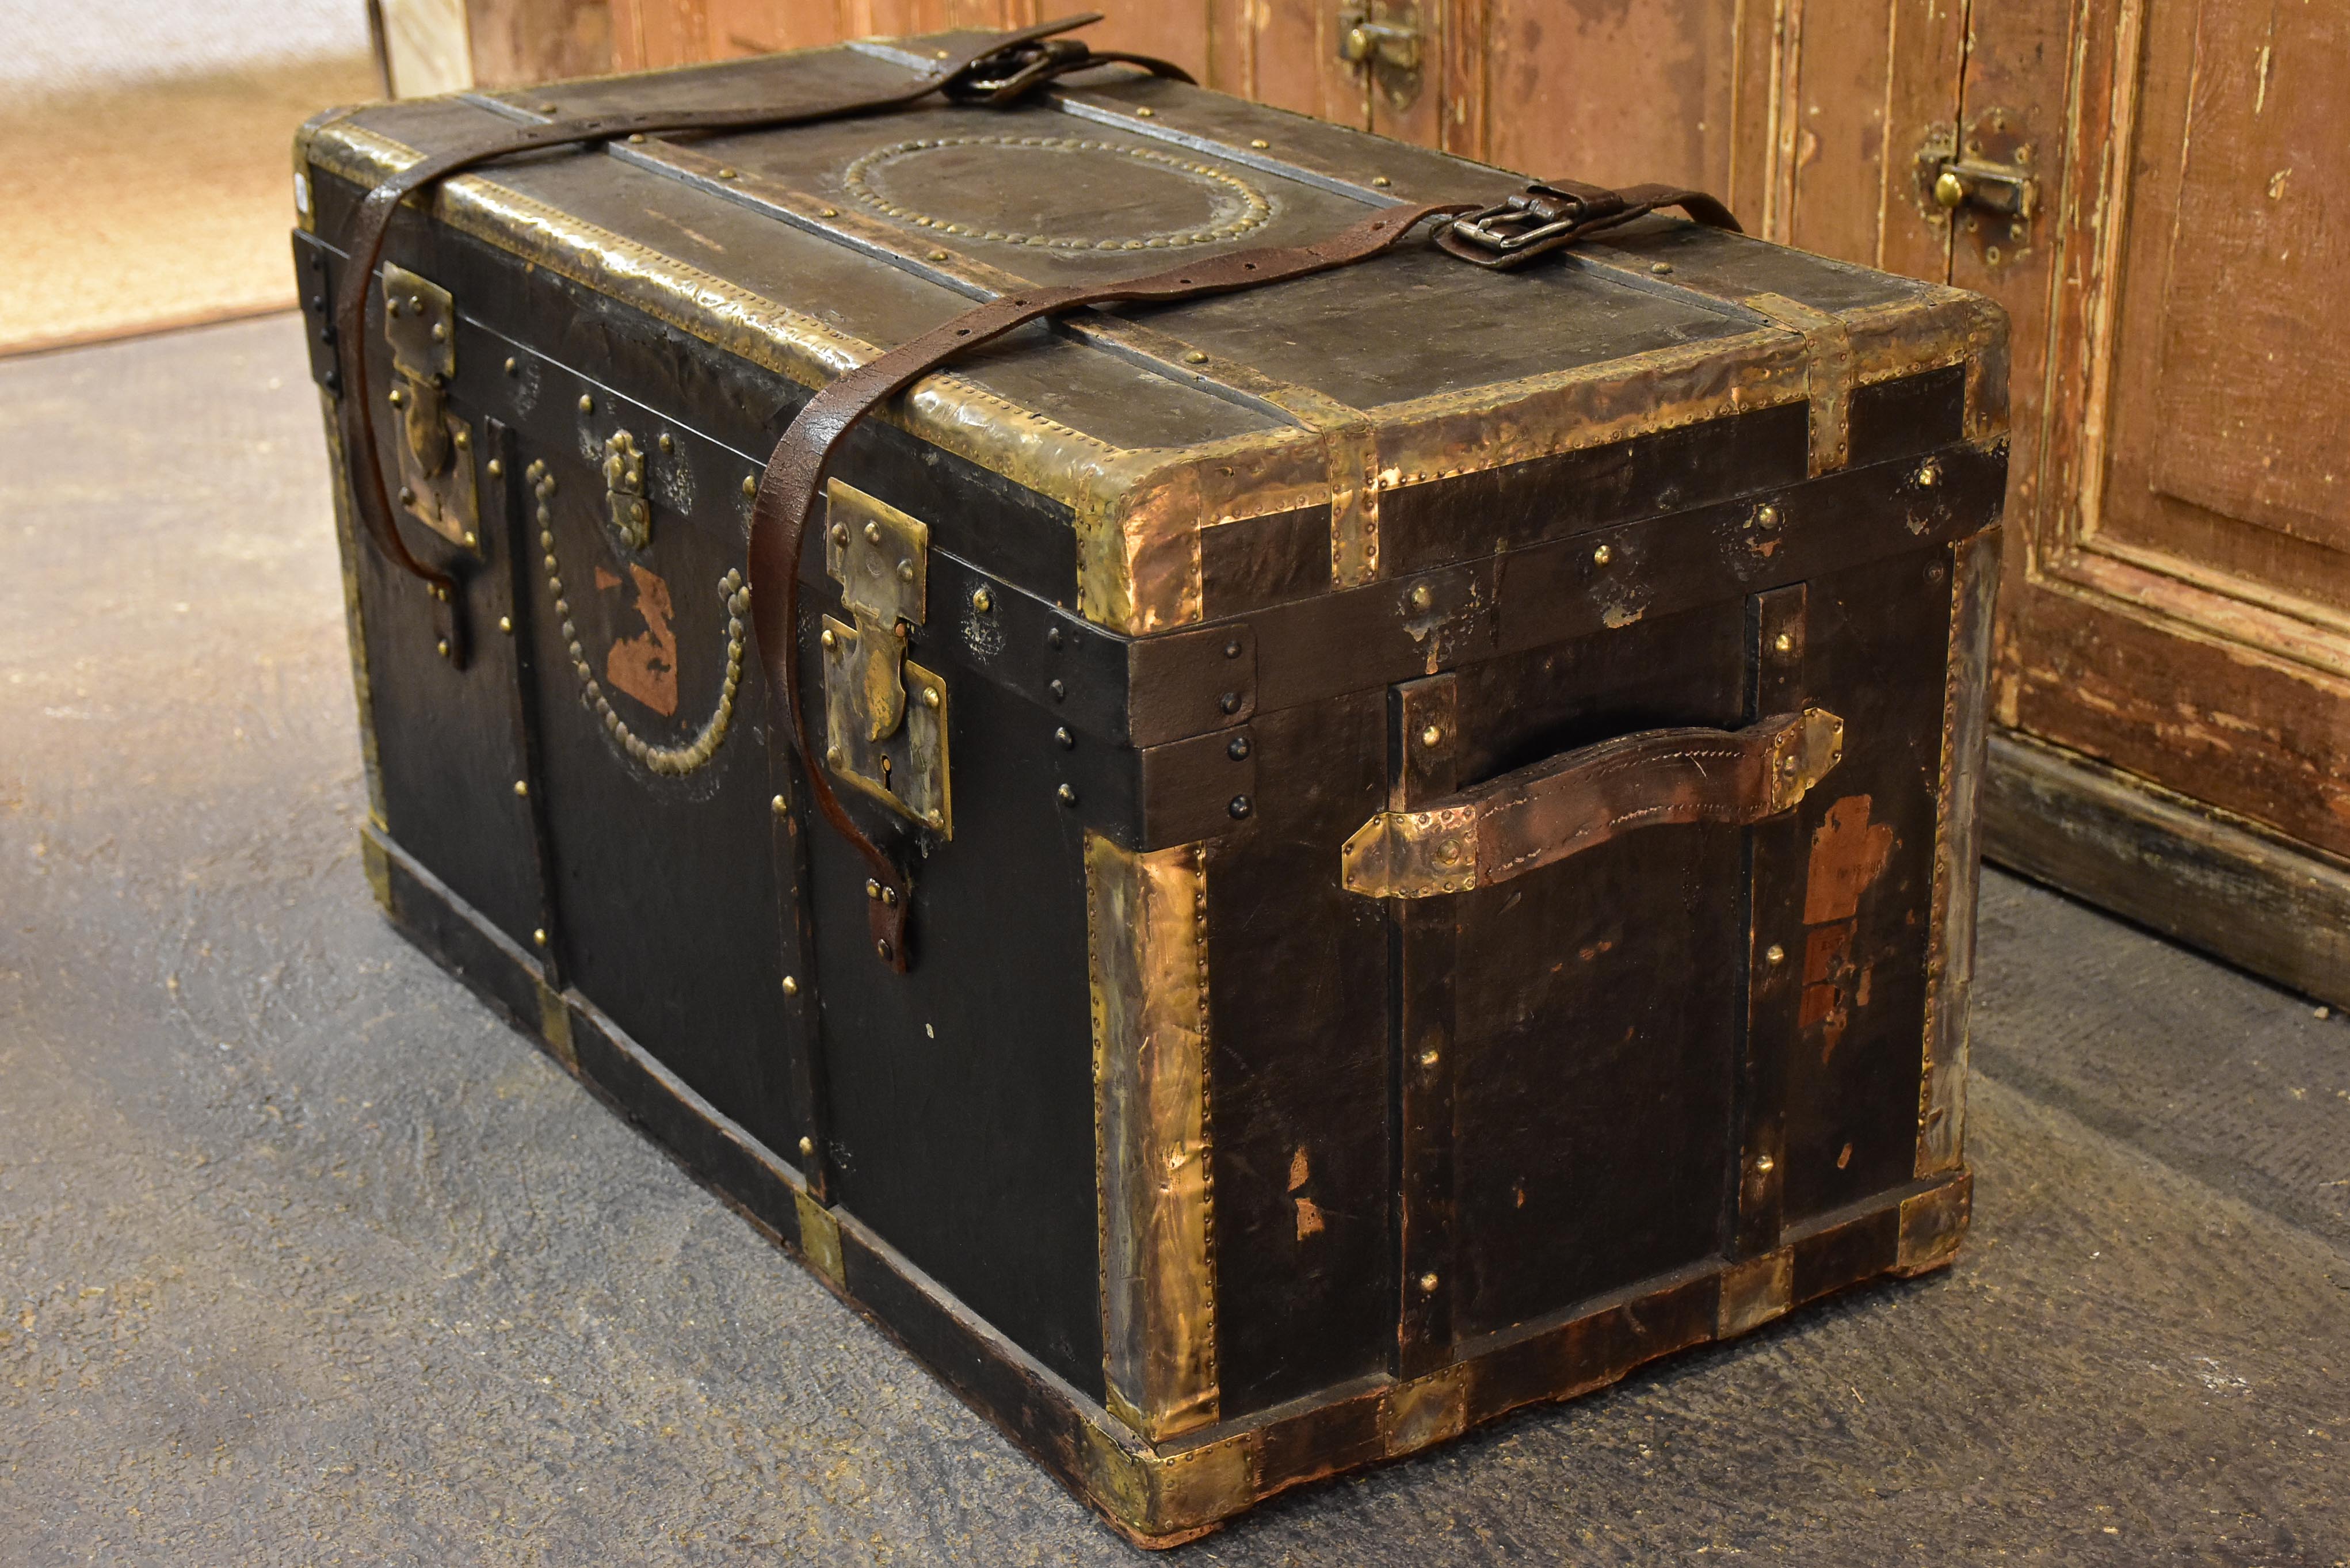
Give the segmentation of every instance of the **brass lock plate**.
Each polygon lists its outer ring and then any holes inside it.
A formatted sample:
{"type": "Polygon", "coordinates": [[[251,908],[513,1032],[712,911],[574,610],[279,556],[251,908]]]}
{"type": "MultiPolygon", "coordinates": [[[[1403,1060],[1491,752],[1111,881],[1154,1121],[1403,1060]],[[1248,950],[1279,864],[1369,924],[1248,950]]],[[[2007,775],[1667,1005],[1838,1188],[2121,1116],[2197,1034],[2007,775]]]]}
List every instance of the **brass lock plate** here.
{"type": "Polygon", "coordinates": [[[928,524],[835,478],[828,483],[825,534],[827,570],[840,585],[851,622],[825,616],[821,633],[826,697],[826,763],[842,779],[931,830],[951,838],[952,823],[947,741],[947,694],[944,679],[905,659],[906,629],[924,623],[926,615],[928,524]]]}
{"type": "Polygon", "coordinates": [[[615,535],[628,551],[641,552],[650,546],[651,515],[646,483],[648,459],[631,432],[623,428],[603,441],[602,472],[607,485],[608,519],[615,535]]]}
{"type": "Polygon", "coordinates": [[[403,509],[454,544],[479,550],[479,512],[470,425],[449,411],[444,389],[455,371],[456,314],[452,295],[429,280],[394,264],[385,264],[382,275],[386,337],[391,352],[396,382],[386,397],[402,417],[395,440],[400,482],[398,498],[403,509]]]}
{"type": "Polygon", "coordinates": [[[1418,5],[1410,0],[1367,0],[1343,7],[1337,18],[1337,53],[1342,61],[1367,76],[1367,85],[1375,86],[1396,110],[1407,109],[1419,97],[1422,83],[1424,31],[1418,5]]]}
{"type": "Polygon", "coordinates": [[[846,783],[950,839],[952,823],[947,743],[947,695],[944,679],[902,657],[902,646],[894,633],[856,627],[824,615],[821,636],[826,691],[826,763],[846,783]],[[883,736],[873,736],[876,717],[869,675],[879,666],[887,666],[900,717],[883,736]]]}
{"type": "Polygon", "coordinates": [[[2018,262],[2033,246],[2039,205],[2035,144],[2017,112],[1997,108],[1985,111],[1962,131],[1949,124],[1934,127],[1919,148],[1915,160],[1921,210],[1934,222],[1954,222],[1959,234],[1970,240],[1985,266],[1996,267],[2018,262]]]}

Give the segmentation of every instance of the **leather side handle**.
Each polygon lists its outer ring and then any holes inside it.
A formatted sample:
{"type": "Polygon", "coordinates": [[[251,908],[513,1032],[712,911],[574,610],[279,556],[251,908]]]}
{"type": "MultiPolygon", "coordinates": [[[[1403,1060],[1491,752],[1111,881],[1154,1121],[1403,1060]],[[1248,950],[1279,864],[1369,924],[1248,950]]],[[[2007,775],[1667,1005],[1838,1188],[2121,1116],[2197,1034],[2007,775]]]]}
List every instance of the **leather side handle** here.
{"type": "Polygon", "coordinates": [[[1384,811],[1367,821],[1342,848],[1342,883],[1349,891],[1374,898],[1423,898],[1491,886],[1556,862],[1638,828],[1702,822],[1748,825],[1793,808],[1842,758],[1845,722],[1825,709],[1807,708],[1733,732],[1699,727],[1643,732],[1555,756],[1411,811],[1384,811]]]}

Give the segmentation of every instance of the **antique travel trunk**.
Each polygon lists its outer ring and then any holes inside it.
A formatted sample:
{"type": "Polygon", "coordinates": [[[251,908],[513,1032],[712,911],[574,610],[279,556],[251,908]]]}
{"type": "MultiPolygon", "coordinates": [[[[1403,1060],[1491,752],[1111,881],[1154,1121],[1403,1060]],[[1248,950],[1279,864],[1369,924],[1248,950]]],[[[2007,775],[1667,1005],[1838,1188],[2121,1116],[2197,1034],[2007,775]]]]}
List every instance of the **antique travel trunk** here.
{"type": "Polygon", "coordinates": [[[1358,265],[1181,304],[1084,308],[949,363],[848,431],[800,565],[795,672],[822,777],[905,876],[902,928],[877,918],[889,887],[813,805],[752,612],[785,602],[746,554],[756,476],[811,390],[989,298],[1317,240],[1397,202],[1502,202],[1526,180],[1112,66],[1062,78],[1007,107],[951,99],[714,139],[647,137],[543,151],[449,179],[398,212],[359,342],[332,320],[362,195],[421,157],[548,120],[901,93],[967,38],[877,44],[320,117],[298,139],[296,259],[338,468],[348,604],[371,806],[363,857],[390,916],[1139,1542],[1180,1542],[1289,1485],[1423,1448],[1517,1406],[1580,1393],[1861,1281],[1947,1263],[1969,1213],[1961,1142],[1986,651],[2006,459],[2004,323],[1984,301],[1654,213],[1501,271],[1412,238],[1358,265]],[[377,464],[421,578],[353,519],[363,465],[377,464]],[[358,354],[375,451],[335,435],[358,354]]]}

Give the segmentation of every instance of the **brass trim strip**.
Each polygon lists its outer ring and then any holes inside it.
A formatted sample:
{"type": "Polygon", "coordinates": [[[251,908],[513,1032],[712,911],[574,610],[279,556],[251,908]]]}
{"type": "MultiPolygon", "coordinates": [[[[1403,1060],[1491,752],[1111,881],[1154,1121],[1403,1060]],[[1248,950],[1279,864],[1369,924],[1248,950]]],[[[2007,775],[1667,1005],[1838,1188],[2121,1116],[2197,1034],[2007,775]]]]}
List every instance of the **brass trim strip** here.
{"type": "Polygon", "coordinates": [[[1850,330],[1839,317],[1780,295],[1764,293],[1746,296],[1742,303],[1804,338],[1807,356],[1805,378],[1810,408],[1809,473],[1814,476],[1843,468],[1849,461],[1849,413],[1851,391],[1855,382],[1855,358],[1850,330]]]}
{"type": "Polygon", "coordinates": [[[1086,837],[1089,974],[1096,1098],[1097,1210],[1107,1402],[1113,1413],[1154,1444],[1219,1419],[1207,1051],[1208,1027],[1203,846],[1195,844],[1139,854],[1089,831],[1086,837]]]}
{"type": "Polygon", "coordinates": [[[1956,1168],[1962,1161],[1969,1054],[1969,1023],[1981,850],[1981,797],[1986,764],[1991,646],[2002,549],[2002,530],[1995,526],[1950,546],[1952,579],[1933,878],[1915,1174],[1923,1178],[1956,1168]]]}

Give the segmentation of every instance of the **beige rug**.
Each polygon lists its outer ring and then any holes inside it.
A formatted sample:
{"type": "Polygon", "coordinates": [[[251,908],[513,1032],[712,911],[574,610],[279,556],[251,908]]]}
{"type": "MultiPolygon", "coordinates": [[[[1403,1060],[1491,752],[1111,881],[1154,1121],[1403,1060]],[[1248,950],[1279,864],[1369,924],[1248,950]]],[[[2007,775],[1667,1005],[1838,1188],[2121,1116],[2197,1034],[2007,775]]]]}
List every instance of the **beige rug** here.
{"type": "Polygon", "coordinates": [[[380,97],[373,67],[364,57],[281,64],[0,102],[0,214],[5,214],[5,242],[0,244],[0,356],[288,307],[295,302],[288,233],[292,220],[290,137],[300,122],[321,108],[380,97]]]}

